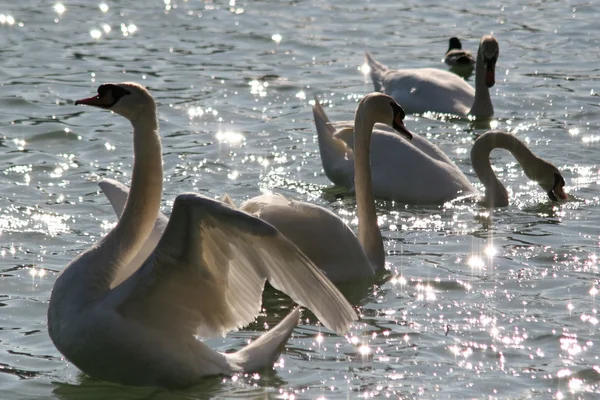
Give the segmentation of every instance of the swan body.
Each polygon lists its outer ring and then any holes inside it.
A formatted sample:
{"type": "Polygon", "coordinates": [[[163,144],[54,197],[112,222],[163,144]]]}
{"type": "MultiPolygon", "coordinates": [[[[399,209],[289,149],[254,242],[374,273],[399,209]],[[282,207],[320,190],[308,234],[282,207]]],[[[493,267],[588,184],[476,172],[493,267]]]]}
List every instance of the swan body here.
{"type": "MultiPolygon", "coordinates": [[[[370,147],[372,156],[371,167],[373,191],[377,197],[409,204],[439,204],[461,197],[470,197],[479,194],[461,170],[436,146],[424,138],[413,134],[412,140],[408,141],[391,131],[385,125],[378,125],[372,134],[370,147]]],[[[539,183],[551,200],[567,199],[563,189],[565,182],[557,168],[550,163],[534,155],[524,143],[511,134],[500,131],[489,131],[477,138],[472,148],[471,157],[473,168],[486,189],[482,204],[489,207],[505,206],[509,203],[508,192],[493,172],[489,159],[490,153],[493,149],[500,148],[510,151],[521,165],[529,178],[539,183]]],[[[336,185],[347,188],[350,193],[354,190],[352,184],[354,176],[353,163],[354,153],[357,149],[356,143],[352,140],[353,134],[352,122],[330,123],[321,104],[316,100],[313,110],[323,168],[327,177],[336,185]]]]}
{"type": "Polygon", "coordinates": [[[449,66],[451,71],[464,78],[468,78],[473,72],[475,64],[475,59],[470,51],[462,49],[461,41],[455,37],[449,38],[449,46],[442,61],[449,66]]]}
{"type": "Polygon", "coordinates": [[[486,35],[481,38],[476,63],[475,89],[462,78],[451,72],[434,68],[426,68],[391,70],[386,66],[374,60],[370,54],[366,52],[366,58],[375,90],[389,94],[410,113],[423,113],[428,111],[454,114],[462,116],[471,115],[479,117],[492,117],[494,112],[489,90],[495,83],[495,67],[499,52],[498,41],[492,35],[486,35]]]}
{"type": "MultiPolygon", "coordinates": [[[[371,168],[373,188],[376,197],[411,204],[433,204],[442,203],[451,199],[476,193],[476,189],[471,185],[466,177],[445,153],[426,139],[414,134],[409,142],[383,125],[376,125],[371,138],[371,168]]],[[[320,103],[316,99],[313,112],[317,133],[322,163],[326,176],[336,185],[347,188],[350,192],[354,192],[354,152],[357,148],[352,138],[354,130],[352,122],[331,123],[320,103]]]]}
{"type": "Polygon", "coordinates": [[[196,335],[206,338],[224,335],[227,331],[240,328],[253,321],[259,312],[265,280],[300,304],[312,310],[327,328],[343,333],[357,315],[341,294],[300,250],[268,223],[224,203],[195,194],[184,194],[176,197],[171,217],[157,243],[146,258],[136,258],[155,226],[162,195],[162,157],[155,102],[146,89],[134,83],[100,85],[97,96],[75,102],[108,109],[127,118],[133,124],[134,160],[131,189],[124,203],[120,220],[106,236],[71,262],[59,275],[51,293],[48,312],[48,332],[57,349],[76,366],[94,378],[130,385],[182,388],[194,385],[204,376],[256,370],[272,366],[298,321],[299,310],[295,309],[275,327],[238,352],[224,354],[213,350],[197,339],[196,335]],[[134,269],[123,268],[137,260],[142,260],[134,269]]]}
{"type": "MultiPolygon", "coordinates": [[[[279,194],[267,194],[252,198],[241,204],[240,209],[265,221],[273,226],[284,236],[298,247],[314,264],[322,270],[331,281],[337,284],[361,280],[370,280],[384,268],[385,260],[382,241],[374,208],[364,213],[359,219],[359,231],[369,232],[369,238],[360,239],[352,231],[337,215],[322,207],[309,203],[289,199],[279,194]]],[[[400,106],[391,107],[390,103],[396,104],[389,96],[378,94],[368,98],[360,104],[356,112],[357,116],[371,115],[378,120],[394,126],[394,112],[400,112],[400,106]]],[[[129,190],[125,185],[110,179],[104,179],[99,185],[111,203],[117,215],[121,216],[129,190]]],[[[139,254],[149,254],[158,242],[169,220],[165,215],[159,213],[153,231],[144,244],[139,254]]],[[[360,209],[364,208],[364,202],[375,201],[368,198],[368,192],[373,190],[368,186],[358,184],[361,192],[367,192],[362,198],[357,195],[357,205],[360,209]]],[[[356,134],[360,137],[370,135],[371,123],[366,122],[363,129],[356,134]]],[[[369,163],[356,165],[360,169],[368,169],[369,163]]],[[[232,201],[227,197],[226,202],[235,208],[232,201]]]]}

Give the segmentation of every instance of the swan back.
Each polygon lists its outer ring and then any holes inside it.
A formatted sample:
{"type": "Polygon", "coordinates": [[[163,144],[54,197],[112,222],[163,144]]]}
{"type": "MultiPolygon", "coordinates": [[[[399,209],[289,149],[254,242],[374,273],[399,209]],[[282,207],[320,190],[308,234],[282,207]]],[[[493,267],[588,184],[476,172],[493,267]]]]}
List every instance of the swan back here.
{"type": "Polygon", "coordinates": [[[250,213],[269,223],[290,240],[316,265],[322,270],[329,279],[337,284],[342,282],[373,278],[375,271],[356,236],[346,223],[331,211],[313,204],[291,200],[276,194],[269,194],[253,198],[243,203],[240,207],[243,211],[250,213]]]}

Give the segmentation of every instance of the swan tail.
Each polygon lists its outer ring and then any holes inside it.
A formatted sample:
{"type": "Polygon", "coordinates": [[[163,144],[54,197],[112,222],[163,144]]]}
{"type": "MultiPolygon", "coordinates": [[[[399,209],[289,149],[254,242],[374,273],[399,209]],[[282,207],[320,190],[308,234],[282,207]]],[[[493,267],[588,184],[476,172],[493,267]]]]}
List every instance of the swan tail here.
{"type": "Polygon", "coordinates": [[[345,143],[334,136],[336,130],[325,113],[325,112],[315,95],[315,103],[313,106],[313,113],[318,139],[319,148],[323,169],[326,175],[334,184],[342,186],[348,186],[349,181],[353,181],[353,161],[347,155],[349,149],[345,143]],[[352,175],[352,179],[347,179],[352,175]]]}
{"type": "Polygon", "coordinates": [[[240,370],[246,372],[252,372],[272,367],[277,360],[293,330],[297,325],[301,316],[300,307],[297,307],[273,328],[262,335],[256,340],[242,349],[234,353],[230,353],[225,355],[234,370],[240,370]]]}
{"type": "Polygon", "coordinates": [[[320,138],[332,137],[335,132],[335,129],[331,123],[324,110],[317,97],[315,95],[315,103],[313,107],[313,116],[314,118],[318,136],[320,138]]]}
{"type": "Polygon", "coordinates": [[[389,69],[388,67],[381,63],[373,59],[369,52],[365,52],[366,61],[370,68],[370,75],[374,86],[374,90],[379,92],[383,91],[382,83],[384,75],[389,69]]]}

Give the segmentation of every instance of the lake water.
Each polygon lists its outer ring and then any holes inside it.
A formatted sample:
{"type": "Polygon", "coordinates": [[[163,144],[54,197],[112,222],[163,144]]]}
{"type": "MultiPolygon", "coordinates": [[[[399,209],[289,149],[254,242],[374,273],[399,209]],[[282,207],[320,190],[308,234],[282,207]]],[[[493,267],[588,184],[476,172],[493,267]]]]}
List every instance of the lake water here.
{"type": "MultiPolygon", "coordinates": [[[[21,0],[0,2],[0,370],[2,399],[44,398],[75,399],[315,398],[534,399],[594,399],[600,392],[600,351],[597,294],[600,289],[597,253],[600,239],[599,153],[600,97],[598,54],[600,3],[589,1],[367,1],[363,0],[311,1],[68,1],[21,0]],[[116,219],[95,182],[105,176],[129,183],[132,158],[132,140],[129,122],[108,112],[72,105],[75,99],[92,96],[101,82],[136,81],[148,86],[157,100],[164,146],[165,188],[163,209],[168,212],[177,193],[194,190],[217,198],[228,192],[237,203],[267,190],[328,207],[356,226],[353,198],[336,199],[322,195],[329,183],[322,170],[310,103],[315,94],[332,105],[327,110],[332,120],[351,119],[358,100],[373,87],[360,70],[365,49],[391,67],[439,67],[450,36],[461,37],[464,47],[476,53],[479,37],[491,31],[501,43],[496,85],[491,92],[498,128],[513,132],[564,173],[570,200],[552,205],[538,186],[528,181],[510,153],[493,152],[494,169],[511,191],[511,206],[490,212],[468,202],[445,207],[421,207],[382,203],[378,207],[392,280],[370,290],[360,304],[361,319],[345,338],[329,334],[312,321],[298,327],[273,374],[208,379],[196,388],[180,392],[122,387],[88,379],[59,355],[47,335],[46,314],[50,291],[58,272],[76,255],[106,233],[116,219]]],[[[449,154],[474,183],[468,154],[476,133],[484,132],[463,119],[444,120],[409,116],[405,124],[415,133],[427,136],[449,154]]],[[[264,328],[262,322],[210,344],[219,349],[238,348],[264,328]]],[[[276,312],[266,318],[274,324],[279,317],[276,312]]],[[[270,302],[284,301],[272,293],[270,302]]]]}

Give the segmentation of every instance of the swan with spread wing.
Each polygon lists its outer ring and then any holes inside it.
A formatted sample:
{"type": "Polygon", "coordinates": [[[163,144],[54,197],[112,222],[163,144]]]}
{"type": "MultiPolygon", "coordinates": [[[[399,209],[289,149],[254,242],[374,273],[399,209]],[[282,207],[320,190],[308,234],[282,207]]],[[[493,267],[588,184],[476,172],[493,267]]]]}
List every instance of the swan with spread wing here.
{"type": "Polygon", "coordinates": [[[182,194],[175,199],[171,216],[155,246],[147,257],[139,257],[140,251],[154,228],[161,202],[163,174],[161,148],[155,102],[147,90],[136,83],[102,84],[96,96],[80,100],[75,103],[107,109],[127,118],[133,126],[134,158],[131,186],[120,220],[108,234],[65,267],[56,280],[50,298],[48,313],[49,335],[59,351],[76,366],[92,377],[129,385],[181,388],[194,385],[204,376],[257,370],[272,366],[299,319],[299,310],[295,309],[275,327],[236,353],[221,353],[213,350],[196,338],[221,336],[231,330],[241,328],[254,320],[260,310],[263,288],[266,281],[315,313],[327,328],[341,334],[358,317],[344,297],[316,266],[291,242],[267,222],[215,200],[196,194],[182,194]],[[124,268],[137,258],[139,262],[134,269],[124,268]]]}

